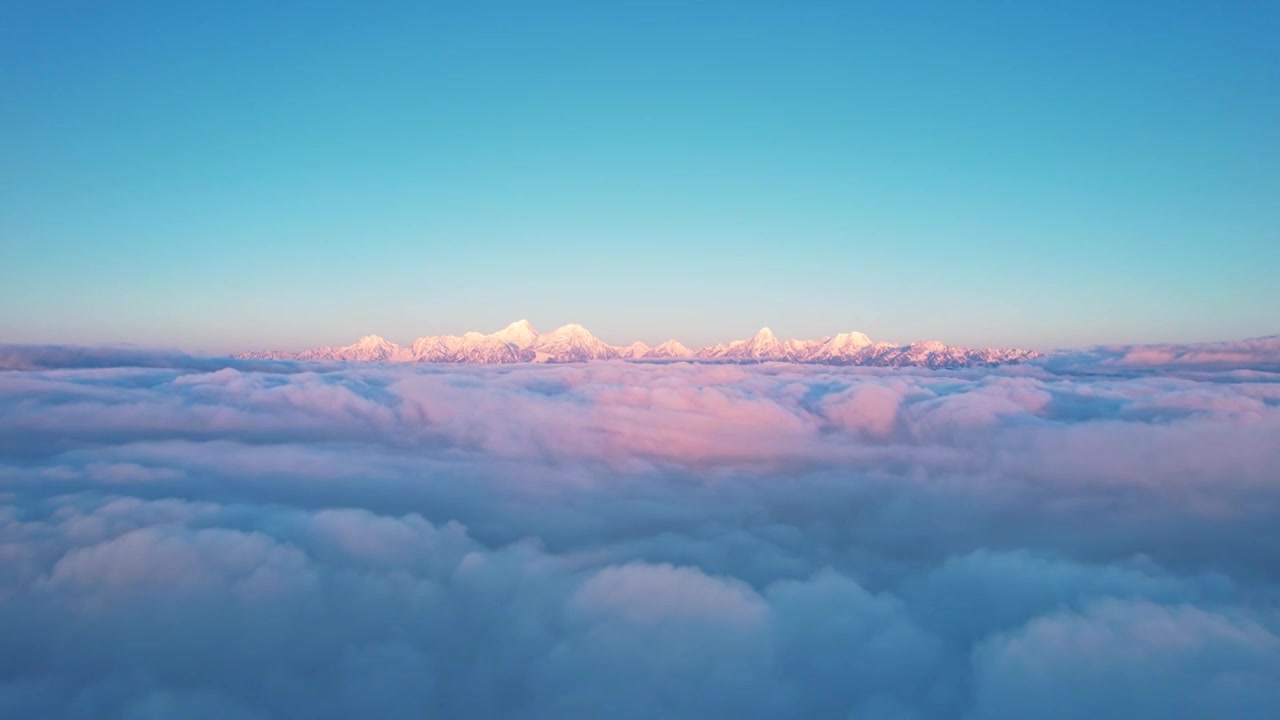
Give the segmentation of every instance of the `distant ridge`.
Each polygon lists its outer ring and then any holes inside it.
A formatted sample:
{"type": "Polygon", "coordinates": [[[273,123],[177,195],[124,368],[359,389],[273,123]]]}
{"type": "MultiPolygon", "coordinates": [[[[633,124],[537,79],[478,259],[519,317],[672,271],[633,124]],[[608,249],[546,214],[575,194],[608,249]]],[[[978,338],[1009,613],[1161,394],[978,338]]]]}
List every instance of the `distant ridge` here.
{"type": "Polygon", "coordinates": [[[693,350],[672,339],[652,348],[640,342],[625,346],[609,346],[579,324],[568,324],[547,333],[540,333],[525,319],[490,334],[469,332],[461,336],[428,336],[419,338],[406,348],[372,334],[349,346],[316,348],[296,353],[277,351],[248,352],[235,356],[241,359],[294,360],[329,362],[457,363],[475,364],[556,363],[614,360],[641,361],[671,360],[734,363],[786,362],[831,365],[950,368],[1012,364],[1040,357],[1038,352],[1009,348],[971,349],[930,341],[902,345],[873,341],[861,332],[848,332],[817,340],[779,340],[767,326],[750,338],[693,350]]]}

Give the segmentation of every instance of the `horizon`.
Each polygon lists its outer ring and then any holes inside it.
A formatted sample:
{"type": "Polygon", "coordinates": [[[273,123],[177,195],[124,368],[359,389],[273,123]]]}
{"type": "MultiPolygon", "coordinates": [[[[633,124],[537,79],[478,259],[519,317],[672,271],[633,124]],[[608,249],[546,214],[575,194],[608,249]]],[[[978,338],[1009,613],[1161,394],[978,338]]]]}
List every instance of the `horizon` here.
{"type": "MultiPolygon", "coordinates": [[[[575,326],[582,328],[611,346],[621,348],[638,342],[653,347],[673,339],[693,350],[748,339],[763,331],[769,331],[782,341],[793,339],[805,341],[819,341],[830,338],[842,333],[857,333],[862,331],[856,328],[841,329],[814,337],[798,337],[774,331],[770,325],[765,325],[744,336],[720,338],[706,343],[693,343],[676,336],[667,336],[657,340],[643,338],[615,341],[599,334],[579,322],[571,321],[547,326],[549,330],[540,329],[539,324],[522,318],[489,331],[473,329],[429,335],[417,335],[405,338],[397,338],[376,332],[369,332],[353,338],[310,346],[292,347],[258,347],[232,351],[232,353],[276,350],[294,352],[323,347],[342,347],[373,337],[404,347],[419,339],[427,337],[458,337],[474,332],[484,335],[493,335],[521,323],[528,323],[538,335],[575,326]]],[[[1001,347],[1030,350],[1046,353],[1081,350],[1118,345],[1158,345],[1175,343],[1157,340],[1149,343],[1102,343],[1046,348],[1015,344],[1001,347]]],[[[867,334],[873,342],[886,342],[902,346],[923,342],[936,341],[955,346],[960,344],[936,337],[907,339],[874,337],[867,334]]],[[[1280,336],[1280,331],[1241,338],[1219,338],[1190,343],[1179,343],[1189,345],[1223,343],[1267,338],[1280,336]]],[[[139,348],[156,348],[138,344],[139,348]]]]}
{"type": "MultiPolygon", "coordinates": [[[[321,348],[338,348],[352,345],[369,338],[375,338],[406,348],[418,339],[440,337],[462,337],[470,332],[489,337],[521,322],[527,322],[540,335],[574,326],[582,327],[593,336],[615,348],[624,348],[638,342],[653,348],[672,339],[694,351],[704,348],[746,340],[763,331],[769,331],[781,341],[794,340],[809,342],[818,342],[830,339],[841,333],[862,333],[857,328],[850,328],[806,338],[779,333],[767,325],[743,336],[715,339],[704,344],[690,342],[674,336],[667,336],[659,340],[639,339],[616,341],[603,337],[578,322],[568,322],[550,326],[550,330],[541,330],[537,324],[523,318],[489,331],[471,330],[398,338],[375,332],[368,332],[360,335],[314,345],[247,347],[208,351],[196,351],[177,345],[118,342],[86,343],[64,342],[0,342],[0,346],[56,346],[111,349],[112,348],[180,352],[194,356],[225,357],[249,353],[275,351],[294,353],[321,348]]],[[[1035,351],[1046,355],[1118,347],[1170,346],[1177,345],[1188,347],[1280,338],[1280,331],[1238,338],[1219,338],[1182,343],[1158,340],[1139,343],[1114,342],[1052,347],[1037,347],[1026,344],[1014,344],[1003,346],[966,346],[938,337],[908,339],[869,337],[872,342],[905,346],[928,342],[941,342],[949,346],[977,349],[1011,349],[1035,351]]]]}

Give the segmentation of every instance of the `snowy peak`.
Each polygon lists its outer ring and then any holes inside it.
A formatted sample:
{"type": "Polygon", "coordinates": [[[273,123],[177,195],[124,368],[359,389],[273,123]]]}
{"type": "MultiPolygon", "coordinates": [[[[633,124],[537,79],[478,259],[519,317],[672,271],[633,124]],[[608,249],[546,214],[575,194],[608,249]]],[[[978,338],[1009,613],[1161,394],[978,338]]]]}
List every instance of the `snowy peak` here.
{"type": "Polygon", "coordinates": [[[577,324],[567,324],[551,332],[539,336],[532,347],[540,361],[549,362],[576,362],[619,358],[619,353],[615,348],[596,338],[582,326],[577,324]]]}
{"type": "Polygon", "coordinates": [[[586,328],[579,324],[575,323],[571,323],[562,326],[548,334],[561,337],[584,338],[589,338],[594,339],[594,337],[586,328]]]}
{"type": "Polygon", "coordinates": [[[638,341],[627,346],[616,349],[620,357],[627,359],[637,359],[643,357],[650,351],[650,347],[644,342],[638,341]]]}
{"type": "Polygon", "coordinates": [[[462,338],[463,342],[458,344],[454,349],[450,358],[451,362],[479,364],[500,364],[521,362],[523,358],[520,348],[493,335],[485,335],[478,333],[467,333],[462,338]]]}
{"type": "Polygon", "coordinates": [[[768,327],[764,327],[750,339],[731,346],[724,351],[723,357],[744,360],[755,360],[778,359],[785,357],[786,353],[784,347],[768,327]]]}
{"type": "Polygon", "coordinates": [[[445,362],[477,364],[512,363],[519,362],[524,359],[519,349],[497,337],[476,332],[469,332],[461,336],[432,336],[422,337],[415,340],[409,351],[409,361],[438,363],[445,362]]]}
{"type": "Polygon", "coordinates": [[[806,340],[790,339],[783,343],[783,348],[786,358],[793,360],[798,360],[806,357],[815,351],[815,349],[828,342],[830,338],[825,337],[818,340],[806,340]]]}
{"type": "Polygon", "coordinates": [[[447,362],[452,354],[461,343],[463,338],[455,336],[427,336],[418,338],[412,343],[410,350],[411,360],[418,362],[447,362]]]}
{"type": "Polygon", "coordinates": [[[528,320],[520,320],[512,323],[503,329],[492,334],[493,337],[522,349],[530,347],[537,341],[539,334],[528,320]]]}
{"type": "Polygon", "coordinates": [[[722,357],[731,349],[731,345],[720,343],[719,344],[703,347],[694,352],[694,356],[700,359],[713,359],[722,357]]]}
{"type": "Polygon", "coordinates": [[[368,335],[362,337],[355,343],[355,347],[366,348],[370,348],[385,347],[391,344],[379,335],[368,335]]]}
{"type": "Polygon", "coordinates": [[[854,331],[853,332],[839,333],[828,341],[835,346],[839,346],[853,348],[859,348],[869,346],[873,344],[870,338],[863,333],[854,331]]]}
{"type": "Polygon", "coordinates": [[[407,349],[376,335],[367,335],[349,346],[316,348],[298,353],[274,351],[241,354],[240,358],[326,362],[418,362],[479,364],[533,362],[580,362],[617,359],[695,359],[714,362],[747,363],[778,361],[831,365],[952,368],[1019,363],[1039,357],[1039,353],[1009,348],[972,349],[947,345],[935,340],[902,345],[873,341],[862,332],[846,332],[818,340],[790,339],[782,343],[767,326],[750,338],[701,348],[695,351],[672,339],[652,348],[640,341],[624,347],[613,347],[595,337],[584,327],[574,322],[540,335],[527,320],[521,320],[489,335],[476,332],[457,335],[419,337],[407,349]]]}
{"type": "Polygon", "coordinates": [[[647,359],[664,359],[687,358],[694,356],[694,352],[674,339],[670,339],[662,343],[645,353],[643,357],[647,359]]]}
{"type": "Polygon", "coordinates": [[[403,348],[376,335],[367,335],[351,345],[339,347],[322,347],[309,350],[296,354],[293,358],[304,360],[349,362],[398,362],[406,359],[407,353],[403,348]]]}
{"type": "Polygon", "coordinates": [[[869,337],[860,332],[847,332],[838,334],[811,348],[807,359],[814,361],[832,360],[852,357],[862,350],[873,345],[869,337]]]}

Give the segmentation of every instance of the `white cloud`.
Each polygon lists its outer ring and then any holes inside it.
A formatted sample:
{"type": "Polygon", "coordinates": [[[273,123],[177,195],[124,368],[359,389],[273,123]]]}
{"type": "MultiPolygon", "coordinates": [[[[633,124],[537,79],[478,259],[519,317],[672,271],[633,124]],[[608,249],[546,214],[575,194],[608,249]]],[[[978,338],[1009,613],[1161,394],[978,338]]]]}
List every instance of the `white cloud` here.
{"type": "Polygon", "coordinates": [[[5,717],[642,717],[1001,718],[1040,708],[1042,717],[1260,717],[1280,685],[1280,625],[1275,614],[1280,560],[1280,385],[1267,373],[1074,374],[1033,367],[945,372],[821,367],[605,364],[543,367],[354,366],[326,369],[143,354],[102,356],[27,351],[0,378],[0,714],[5,717]]]}

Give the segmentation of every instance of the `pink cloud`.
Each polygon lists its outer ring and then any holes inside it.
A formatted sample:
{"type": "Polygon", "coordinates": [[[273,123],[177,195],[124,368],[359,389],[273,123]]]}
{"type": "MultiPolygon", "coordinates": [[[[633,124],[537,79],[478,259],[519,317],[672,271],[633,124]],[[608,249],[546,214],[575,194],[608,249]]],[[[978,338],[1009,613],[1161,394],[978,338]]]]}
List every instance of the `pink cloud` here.
{"type": "Polygon", "coordinates": [[[614,615],[629,623],[648,626],[670,621],[697,621],[738,625],[750,627],[764,622],[768,611],[765,602],[744,583],[728,579],[710,577],[694,568],[638,563],[607,567],[599,571],[583,584],[572,599],[573,606],[587,613],[614,615]]]}
{"type": "Polygon", "coordinates": [[[348,717],[386,708],[405,716],[580,717],[609,706],[643,717],[1023,717],[1028,709],[1071,717],[1268,717],[1276,668],[1276,522],[1280,517],[1280,389],[1268,373],[1195,371],[1077,374],[1040,367],[950,370],[607,363],[548,367],[338,366],[319,372],[286,363],[232,367],[190,357],[174,366],[0,372],[0,710],[18,716],[240,713],[250,717],[348,717]]]}

